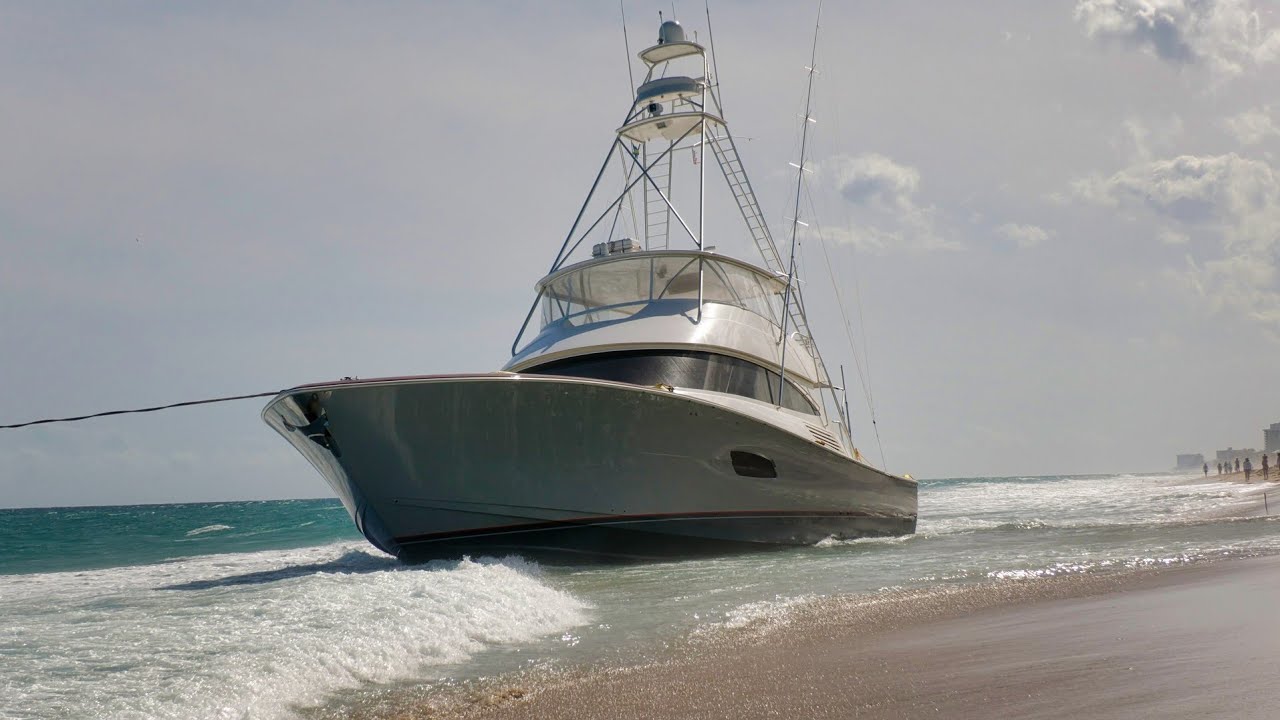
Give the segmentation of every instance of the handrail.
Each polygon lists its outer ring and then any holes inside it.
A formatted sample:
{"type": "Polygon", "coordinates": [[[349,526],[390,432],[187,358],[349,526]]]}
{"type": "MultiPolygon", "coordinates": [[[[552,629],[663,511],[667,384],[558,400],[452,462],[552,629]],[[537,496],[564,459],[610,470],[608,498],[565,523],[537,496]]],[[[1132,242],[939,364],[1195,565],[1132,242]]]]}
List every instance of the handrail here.
{"type": "Polygon", "coordinates": [[[641,258],[674,257],[701,257],[705,259],[736,266],[775,283],[780,288],[786,284],[785,276],[736,257],[705,250],[657,249],[659,250],[641,250],[591,258],[559,268],[540,279],[535,286],[540,291],[559,278],[591,265],[625,261],[641,258]]]}
{"type": "Polygon", "coordinates": [[[543,291],[540,290],[536,296],[513,342],[511,349],[511,354],[514,358],[517,352],[516,349],[527,327],[529,322],[543,295],[543,291]]]}

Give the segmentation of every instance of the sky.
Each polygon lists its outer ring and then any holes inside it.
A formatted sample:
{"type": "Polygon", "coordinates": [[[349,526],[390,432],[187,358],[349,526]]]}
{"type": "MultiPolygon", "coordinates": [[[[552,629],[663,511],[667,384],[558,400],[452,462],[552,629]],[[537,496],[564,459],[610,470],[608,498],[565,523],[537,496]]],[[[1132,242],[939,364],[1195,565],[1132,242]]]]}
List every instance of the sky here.
{"type": "MultiPolygon", "coordinates": [[[[618,3],[539,3],[2,3],[0,14],[0,424],[276,389],[337,378],[485,371],[502,367],[538,281],[564,238],[632,97],[618,3]]],[[[1280,3],[1269,0],[993,0],[973,3],[864,1],[825,5],[817,49],[801,269],[812,329],[830,367],[847,366],[856,445],[891,471],[923,478],[1161,471],[1180,453],[1262,446],[1261,429],[1280,418],[1280,3]]],[[[0,432],[0,507],[316,497],[330,494],[319,475],[257,417],[265,401],[256,400],[0,432]]],[[[711,10],[725,113],[776,236],[789,225],[815,11],[791,3],[714,1],[711,10]]],[[[653,43],[662,4],[624,0],[631,52],[653,43]]],[[[708,217],[707,242],[728,248],[743,238],[734,218],[708,217]]],[[[676,2],[677,18],[705,42],[703,6],[676,2]]]]}

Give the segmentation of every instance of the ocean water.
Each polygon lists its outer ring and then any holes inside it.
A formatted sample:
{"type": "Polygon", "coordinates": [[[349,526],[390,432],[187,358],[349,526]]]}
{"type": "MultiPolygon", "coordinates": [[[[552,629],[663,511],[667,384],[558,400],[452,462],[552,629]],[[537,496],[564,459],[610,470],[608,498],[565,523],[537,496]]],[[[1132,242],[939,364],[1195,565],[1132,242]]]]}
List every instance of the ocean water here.
{"type": "MultiPolygon", "coordinates": [[[[1264,488],[1165,475],[954,479],[921,482],[919,532],[904,538],[822,543],[815,547],[710,559],[621,566],[546,566],[517,557],[465,559],[408,568],[360,540],[339,503],[326,500],[0,511],[0,718],[336,718],[430,697],[434,689],[525,670],[642,661],[681,639],[774,617],[813,598],[848,593],[872,595],[892,589],[1094,572],[1280,552],[1280,526],[1272,516],[1242,517],[1264,488]]],[[[1277,510],[1280,514],[1280,485],[1273,485],[1277,510]]]]}

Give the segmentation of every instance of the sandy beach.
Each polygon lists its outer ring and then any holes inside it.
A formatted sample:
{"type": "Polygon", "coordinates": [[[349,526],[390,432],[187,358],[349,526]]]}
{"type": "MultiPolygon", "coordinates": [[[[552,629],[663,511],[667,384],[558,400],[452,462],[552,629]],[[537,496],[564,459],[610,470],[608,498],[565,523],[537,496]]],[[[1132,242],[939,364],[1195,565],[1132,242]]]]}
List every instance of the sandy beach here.
{"type": "MultiPolygon", "coordinates": [[[[779,620],[766,621],[672,650],[671,657],[645,665],[499,683],[445,712],[446,716],[477,718],[996,718],[1219,718],[1275,718],[1280,714],[1280,557],[1264,557],[1124,573],[1046,578],[888,594],[876,599],[841,597],[818,600],[779,620]]],[[[439,708],[404,717],[438,717],[439,708]]]]}

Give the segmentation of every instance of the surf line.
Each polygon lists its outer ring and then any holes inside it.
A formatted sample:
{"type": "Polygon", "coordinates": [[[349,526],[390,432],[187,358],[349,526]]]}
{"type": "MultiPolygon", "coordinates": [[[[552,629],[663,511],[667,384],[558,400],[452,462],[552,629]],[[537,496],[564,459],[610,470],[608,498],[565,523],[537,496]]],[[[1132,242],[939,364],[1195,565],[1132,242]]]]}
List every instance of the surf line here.
{"type": "Polygon", "coordinates": [[[9,430],[44,424],[67,423],[108,416],[138,413],[147,413],[175,408],[274,396],[284,391],[276,390],[267,392],[186,401],[164,405],[134,409],[114,410],[79,416],[42,419],[13,424],[0,425],[0,430],[9,430]]]}

